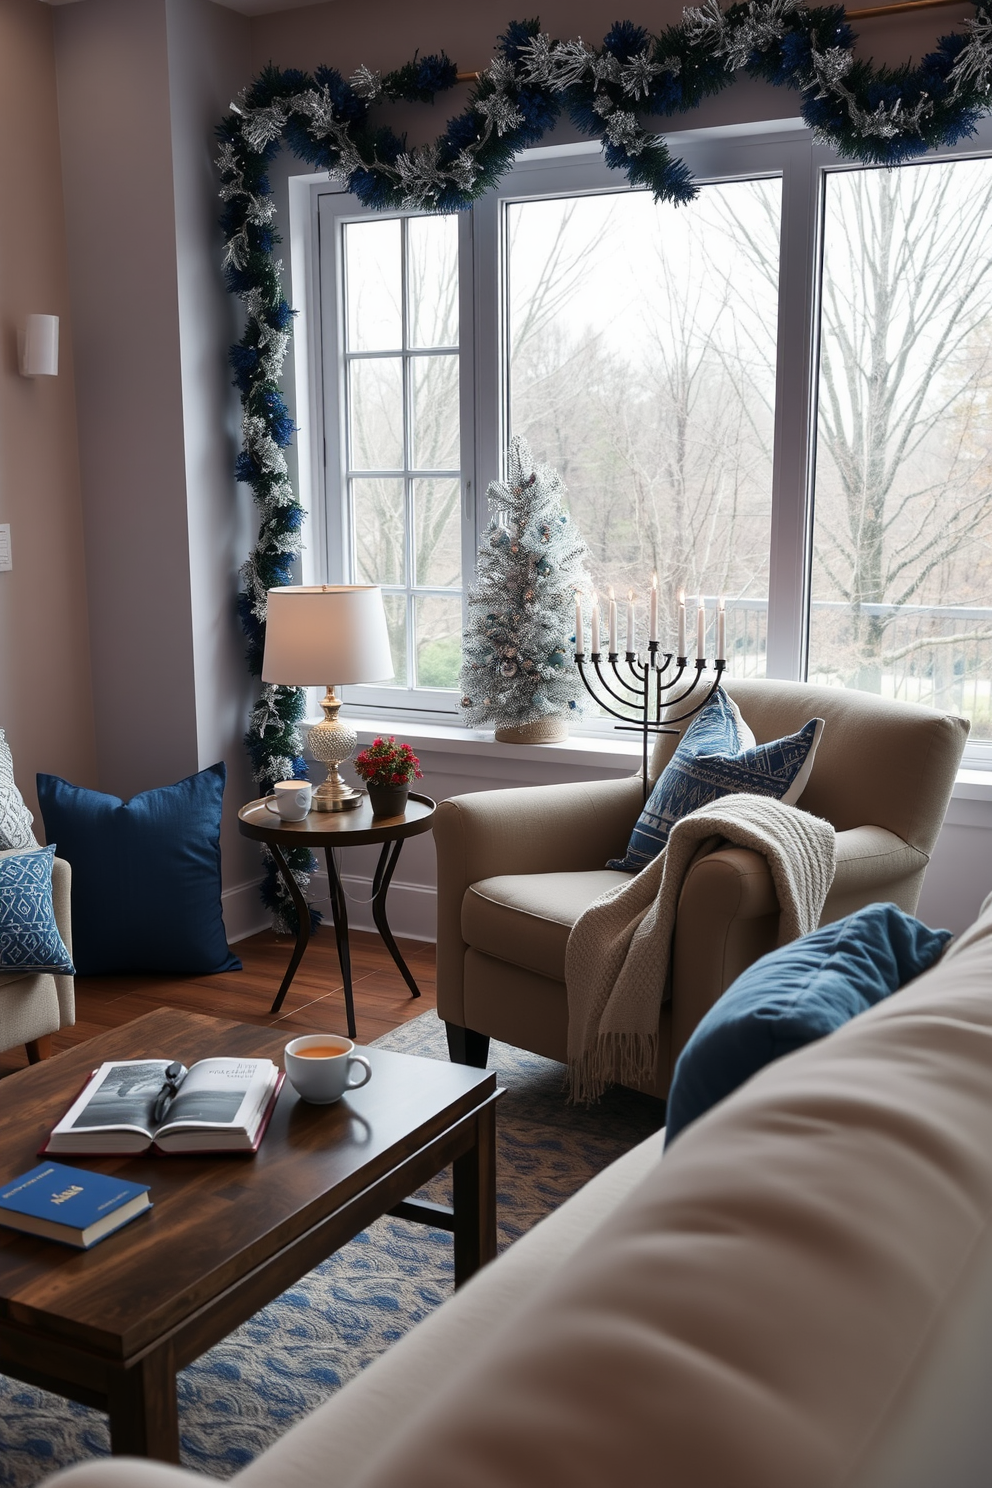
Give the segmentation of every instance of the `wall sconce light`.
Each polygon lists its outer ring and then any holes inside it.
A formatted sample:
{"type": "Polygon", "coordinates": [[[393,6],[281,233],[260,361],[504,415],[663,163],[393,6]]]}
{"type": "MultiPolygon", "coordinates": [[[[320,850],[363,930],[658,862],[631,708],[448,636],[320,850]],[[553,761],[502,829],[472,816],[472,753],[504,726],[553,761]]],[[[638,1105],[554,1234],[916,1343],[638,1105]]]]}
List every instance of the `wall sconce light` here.
{"type": "Polygon", "coordinates": [[[19,338],[20,373],[23,377],[54,376],[58,373],[59,316],[44,314],[29,314],[26,319],[25,327],[19,338]]]}

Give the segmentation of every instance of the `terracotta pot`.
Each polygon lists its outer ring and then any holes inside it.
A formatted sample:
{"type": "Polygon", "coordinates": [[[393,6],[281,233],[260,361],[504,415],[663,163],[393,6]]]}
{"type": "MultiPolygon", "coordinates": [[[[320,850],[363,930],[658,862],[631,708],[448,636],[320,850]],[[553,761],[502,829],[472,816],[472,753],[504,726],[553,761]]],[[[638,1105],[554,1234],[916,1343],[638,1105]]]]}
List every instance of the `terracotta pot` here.
{"type": "Polygon", "coordinates": [[[374,817],[397,817],[404,815],[409,794],[409,785],[376,785],[369,782],[367,789],[374,817]]]}
{"type": "Polygon", "coordinates": [[[495,731],[495,738],[497,742],[517,744],[540,744],[560,741],[568,736],[569,728],[568,719],[562,716],[549,716],[518,726],[499,727],[495,731]]]}

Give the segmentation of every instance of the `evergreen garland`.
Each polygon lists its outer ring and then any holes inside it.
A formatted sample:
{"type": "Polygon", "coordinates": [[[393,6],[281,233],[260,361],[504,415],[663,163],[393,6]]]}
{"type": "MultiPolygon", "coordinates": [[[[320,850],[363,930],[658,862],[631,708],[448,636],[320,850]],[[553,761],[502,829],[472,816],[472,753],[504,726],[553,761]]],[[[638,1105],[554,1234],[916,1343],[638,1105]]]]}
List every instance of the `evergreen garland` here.
{"type": "MultiPolygon", "coordinates": [[[[395,100],[429,103],[458,82],[456,65],[442,53],[415,59],[383,77],[362,65],[348,81],[329,66],[310,73],[267,66],[240,96],[218,128],[226,285],[244,304],[246,330],[229,355],[242,404],[244,445],[235,473],[252,488],[259,515],[259,540],[244,566],[239,606],[252,674],[261,674],[266,589],[289,583],[305,516],[288,477],[285,454],[295,428],[278,386],[294,315],[283,295],[267,168],[283,141],[301,160],[333,174],[370,209],[463,210],[498,183],[520,149],[537,143],[565,112],[581,132],[602,142],[606,163],[659,200],[685,203],[697,193],[688,169],[644,123],[685,113],[728,86],[738,72],[798,91],[803,120],[845,159],[892,166],[973,134],[978,118],[992,107],[992,0],[979,0],[963,31],[944,36],[918,66],[882,67],[854,58],[855,39],[842,6],[808,7],[795,0],[746,0],[721,11],[718,0],[706,0],[657,36],[627,20],[615,23],[597,50],[578,40],[558,41],[541,32],[538,20],[512,21],[498,40],[496,56],[471,90],[467,106],[433,142],[409,150],[403,137],[372,117],[374,107],[395,100]]],[[[306,776],[299,728],[303,691],[265,684],[252,714],[246,741],[259,789],[267,791],[275,780],[306,776]]],[[[290,928],[296,912],[270,861],[265,895],[276,907],[278,928],[290,928]]],[[[292,869],[305,889],[315,861],[306,849],[290,854],[292,869]]]]}

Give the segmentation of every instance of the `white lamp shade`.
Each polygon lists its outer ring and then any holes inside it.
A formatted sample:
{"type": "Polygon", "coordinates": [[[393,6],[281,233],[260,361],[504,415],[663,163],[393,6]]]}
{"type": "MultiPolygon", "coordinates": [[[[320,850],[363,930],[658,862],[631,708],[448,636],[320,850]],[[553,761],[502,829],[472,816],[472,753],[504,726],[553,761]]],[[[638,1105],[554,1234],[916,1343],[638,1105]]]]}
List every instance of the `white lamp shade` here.
{"type": "Polygon", "coordinates": [[[265,646],[262,673],[263,681],[294,686],[333,685],[390,680],[394,673],[381,591],[378,586],[285,586],[268,590],[265,646]]]}

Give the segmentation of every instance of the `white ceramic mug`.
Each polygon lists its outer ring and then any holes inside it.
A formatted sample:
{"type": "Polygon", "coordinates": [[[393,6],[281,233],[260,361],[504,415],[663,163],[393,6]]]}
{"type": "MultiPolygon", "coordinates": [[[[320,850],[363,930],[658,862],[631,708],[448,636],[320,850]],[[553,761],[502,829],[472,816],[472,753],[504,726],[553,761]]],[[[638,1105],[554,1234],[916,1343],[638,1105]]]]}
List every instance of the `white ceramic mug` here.
{"type": "Polygon", "coordinates": [[[304,819],[310,811],[312,796],[312,785],[310,781],[302,780],[285,780],[274,783],[273,794],[265,798],[266,809],[278,814],[284,821],[299,821],[304,819]]]}
{"type": "Polygon", "coordinates": [[[355,1045],[350,1039],[334,1035],[307,1035],[292,1040],[285,1046],[284,1059],[287,1078],[302,1098],[310,1103],[325,1104],[339,1100],[346,1091],[360,1088],[372,1078],[372,1067],[363,1055],[355,1053],[355,1045]],[[351,1079],[353,1065],[365,1067],[363,1078],[351,1079]]]}

